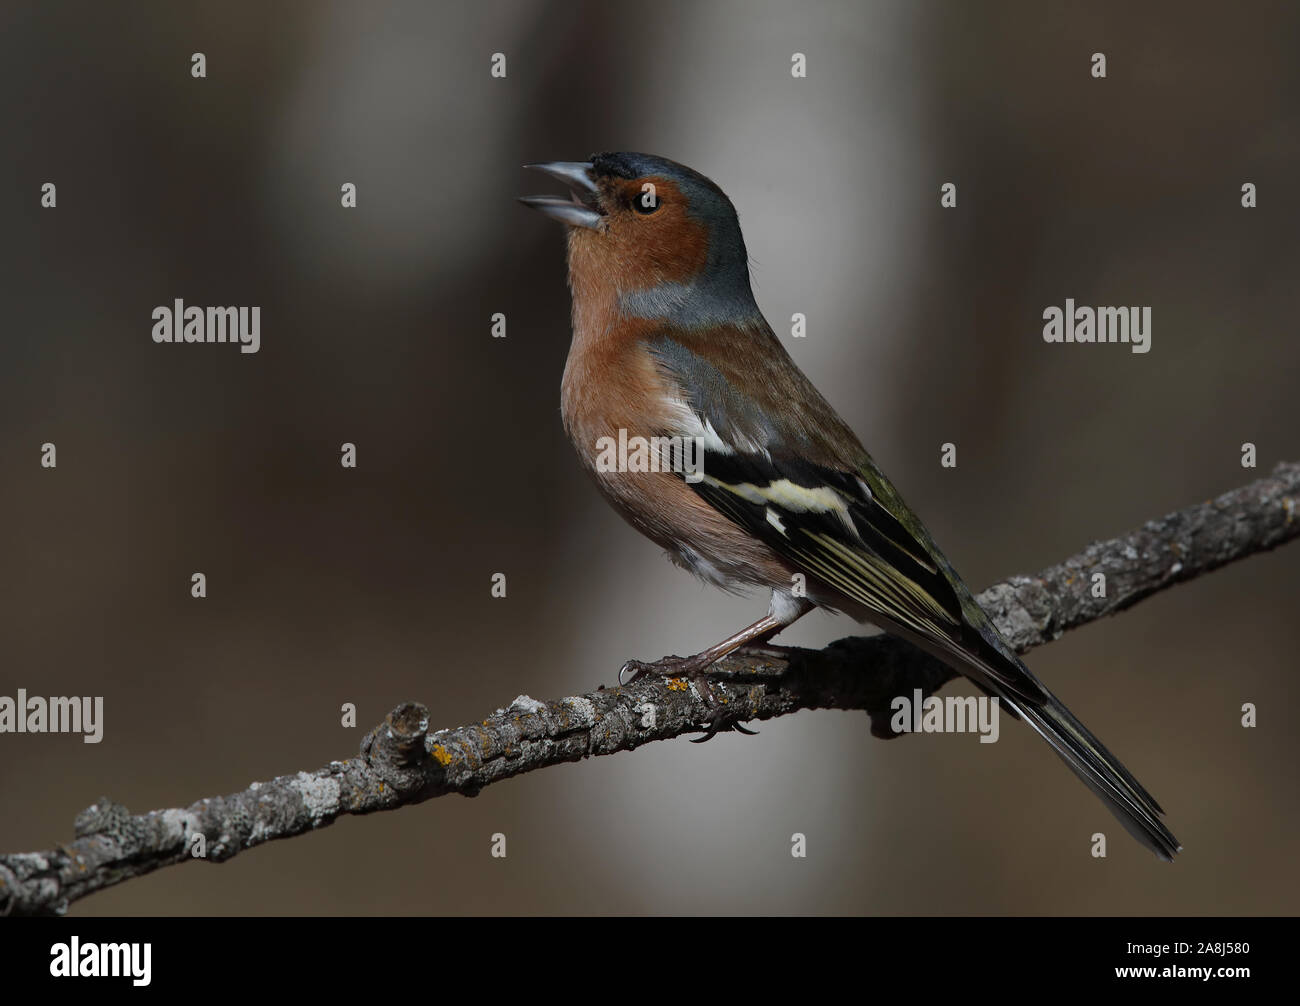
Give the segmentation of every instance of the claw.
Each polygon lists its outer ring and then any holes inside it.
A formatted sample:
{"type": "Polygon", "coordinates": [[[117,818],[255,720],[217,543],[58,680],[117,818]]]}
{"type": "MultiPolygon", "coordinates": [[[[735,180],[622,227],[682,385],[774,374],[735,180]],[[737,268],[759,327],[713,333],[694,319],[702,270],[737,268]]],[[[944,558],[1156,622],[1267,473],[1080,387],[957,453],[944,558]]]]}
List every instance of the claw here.
{"type": "Polygon", "coordinates": [[[709,709],[715,714],[713,720],[704,726],[704,737],[692,738],[691,743],[704,743],[724,730],[732,730],[752,737],[758,733],[737,723],[724,728],[721,724],[721,713],[725,705],[717,699],[709,682],[705,664],[701,667],[698,656],[685,658],[674,656],[669,656],[653,662],[645,662],[637,660],[628,660],[621,666],[618,676],[620,686],[630,685],[645,675],[662,674],[668,676],[689,678],[696,686],[701,697],[709,709]]]}
{"type": "Polygon", "coordinates": [[[735,723],[725,728],[719,725],[719,721],[715,721],[706,725],[706,732],[700,738],[692,738],[690,742],[700,744],[712,739],[720,733],[728,730],[749,736],[757,736],[759,732],[748,728],[739,723],[735,723]]]}
{"type": "Polygon", "coordinates": [[[631,684],[644,676],[658,673],[673,676],[683,673],[691,674],[688,664],[690,659],[672,655],[653,662],[645,662],[633,659],[626,661],[619,671],[618,678],[620,686],[631,684]],[[626,677],[630,673],[632,677],[626,677]]]}

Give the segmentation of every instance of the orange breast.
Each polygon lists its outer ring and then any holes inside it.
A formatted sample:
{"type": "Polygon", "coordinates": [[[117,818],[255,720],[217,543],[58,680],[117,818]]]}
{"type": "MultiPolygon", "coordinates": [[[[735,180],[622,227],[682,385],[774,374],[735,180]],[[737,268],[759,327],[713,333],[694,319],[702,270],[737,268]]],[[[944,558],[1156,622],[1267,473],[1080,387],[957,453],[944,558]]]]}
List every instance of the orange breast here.
{"type": "Polygon", "coordinates": [[[674,561],[720,586],[757,585],[788,588],[792,568],[763,544],[699,498],[680,476],[671,472],[599,471],[596,463],[601,437],[653,437],[673,428],[672,389],[667,386],[644,342],[657,328],[652,322],[617,317],[612,306],[588,300],[580,311],[575,305],[575,330],[562,384],[562,413],[566,429],[583,464],[607,500],[633,526],[668,551],[674,561]]]}

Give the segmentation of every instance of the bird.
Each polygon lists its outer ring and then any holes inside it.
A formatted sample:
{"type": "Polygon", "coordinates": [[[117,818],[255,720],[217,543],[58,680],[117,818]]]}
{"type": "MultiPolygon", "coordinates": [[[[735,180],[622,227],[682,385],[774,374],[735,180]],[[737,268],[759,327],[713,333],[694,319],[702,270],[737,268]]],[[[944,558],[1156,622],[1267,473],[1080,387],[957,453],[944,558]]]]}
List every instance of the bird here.
{"type": "Polygon", "coordinates": [[[626,664],[636,676],[663,672],[705,680],[710,664],[741,647],[758,647],[814,608],[841,612],[909,641],[944,662],[1035,730],[1138,841],[1168,862],[1182,847],[1163,821],[1163,809],[1139,782],[1024,664],[848,424],[801,371],[764,317],[752,292],[748,255],[735,207],[722,188],[701,173],[662,156],[611,151],[582,160],[526,164],[565,185],[569,195],[524,196],[520,202],[566,225],[572,337],[561,384],[561,413],[566,432],[601,494],[627,522],[664,549],[674,563],[728,592],[770,589],[769,611],[757,621],[693,656],[626,664]],[[651,463],[608,463],[612,443],[651,445],[651,463]],[[697,464],[682,463],[698,447],[697,464]]]}

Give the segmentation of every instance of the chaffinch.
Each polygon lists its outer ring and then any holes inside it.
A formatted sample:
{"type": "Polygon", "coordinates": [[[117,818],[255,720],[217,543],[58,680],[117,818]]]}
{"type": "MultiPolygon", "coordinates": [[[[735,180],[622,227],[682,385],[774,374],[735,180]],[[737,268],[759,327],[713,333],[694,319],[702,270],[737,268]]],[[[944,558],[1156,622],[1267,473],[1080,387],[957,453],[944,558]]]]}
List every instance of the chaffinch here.
{"type": "Polygon", "coordinates": [[[1160,817],[1164,811],[1134,777],[1022,663],[915,515],[845,423],[793,361],[760,312],[751,291],[747,254],[734,206],[709,178],[665,158],[636,153],[605,153],[588,161],[528,165],[566,183],[570,197],[528,196],[521,201],[567,225],[573,337],[562,381],[562,414],[566,430],[603,495],[629,523],[664,548],[675,562],[723,589],[770,588],[771,603],[766,616],[695,656],[628,665],[632,670],[699,676],[711,663],[740,647],[763,642],[816,606],[841,611],[909,640],[967,677],[1036,730],[1138,840],[1167,861],[1181,848],[1160,817]],[[627,451],[650,444],[650,458],[627,451]]]}

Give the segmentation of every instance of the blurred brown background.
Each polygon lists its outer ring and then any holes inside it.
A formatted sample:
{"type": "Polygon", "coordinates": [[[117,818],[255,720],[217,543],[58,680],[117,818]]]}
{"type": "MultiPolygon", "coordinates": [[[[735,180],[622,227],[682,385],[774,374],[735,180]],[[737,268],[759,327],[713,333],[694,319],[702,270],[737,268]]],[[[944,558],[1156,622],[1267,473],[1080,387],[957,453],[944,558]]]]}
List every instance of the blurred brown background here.
{"type": "MultiPolygon", "coordinates": [[[[804,311],[810,334],[790,351],[872,449],[974,588],[1043,566],[1155,516],[1239,485],[1300,454],[1296,396],[1300,69],[1296,4],[792,3],[412,3],[6,4],[0,12],[5,333],[0,368],[2,694],[104,695],[107,724],[98,747],[68,736],[0,736],[0,849],[29,851],[71,838],[73,815],[105,793],[136,811],[179,805],[354,753],[363,732],[402,699],[424,700],[440,727],[476,720],[521,693],[549,699],[612,681],[623,659],[697,650],[764,611],[765,598],[730,599],[678,572],[606,508],[582,475],[557,415],[569,312],[560,228],[512,199],[553,188],[520,164],[630,148],[678,158],[718,180],[740,208],[760,304],[779,332],[804,311]],[[192,305],[261,305],[262,352],[152,343],[150,310],[179,296],[192,305]],[[1064,301],[1153,307],[1153,350],[1043,344],[1041,312],[1064,301]],[[341,442],[358,443],[360,469],[339,468],[341,442]],[[1259,471],[1240,468],[1241,442],[1259,444],[1259,471]],[[939,209],[939,185],[957,182],[958,208],[939,209]],[[190,599],[189,575],[207,573],[209,598],[190,599]],[[58,470],[38,466],[43,441],[58,444],[58,470]],[[939,467],[939,444],[957,442],[958,468],[939,467]],[[489,316],[507,313],[508,339],[489,338],[489,316]],[[359,728],[339,727],[341,703],[358,704],[359,728]],[[58,184],[58,209],[38,207],[44,181],[58,184]],[[1258,185],[1259,209],[1240,208],[1244,181],[1258,185]],[[508,599],[488,595],[495,571],[508,573],[508,599]],[[1089,76],[1092,52],[1107,54],[1108,79],[1089,76]],[[507,53],[507,79],[489,76],[491,53],[507,53]],[[358,209],[339,208],[345,181],[358,185],[358,209]],[[790,78],[794,51],[808,55],[808,79],[790,78]],[[189,76],[194,51],[207,54],[208,79],[189,76]]],[[[78,903],[74,913],[1296,913],[1300,810],[1296,787],[1299,546],[1229,567],[1035,652],[1029,662],[1160,798],[1187,852],[1168,868],[1134,844],[1037,738],[1009,720],[995,746],[965,736],[873,741],[865,714],[807,713],[700,746],[674,742],[544,772],[244,853],[227,865],[171,868],[78,903]],[[1094,830],[1111,835],[1108,860],[1087,854],[1094,830]],[[1243,701],[1260,707],[1258,730],[1238,725],[1243,701]],[[494,831],[509,835],[507,860],[488,856],[494,831]],[[793,831],[808,835],[808,859],[789,856],[793,831]]],[[[815,646],[859,629],[816,614],[785,638],[815,646]]]]}

